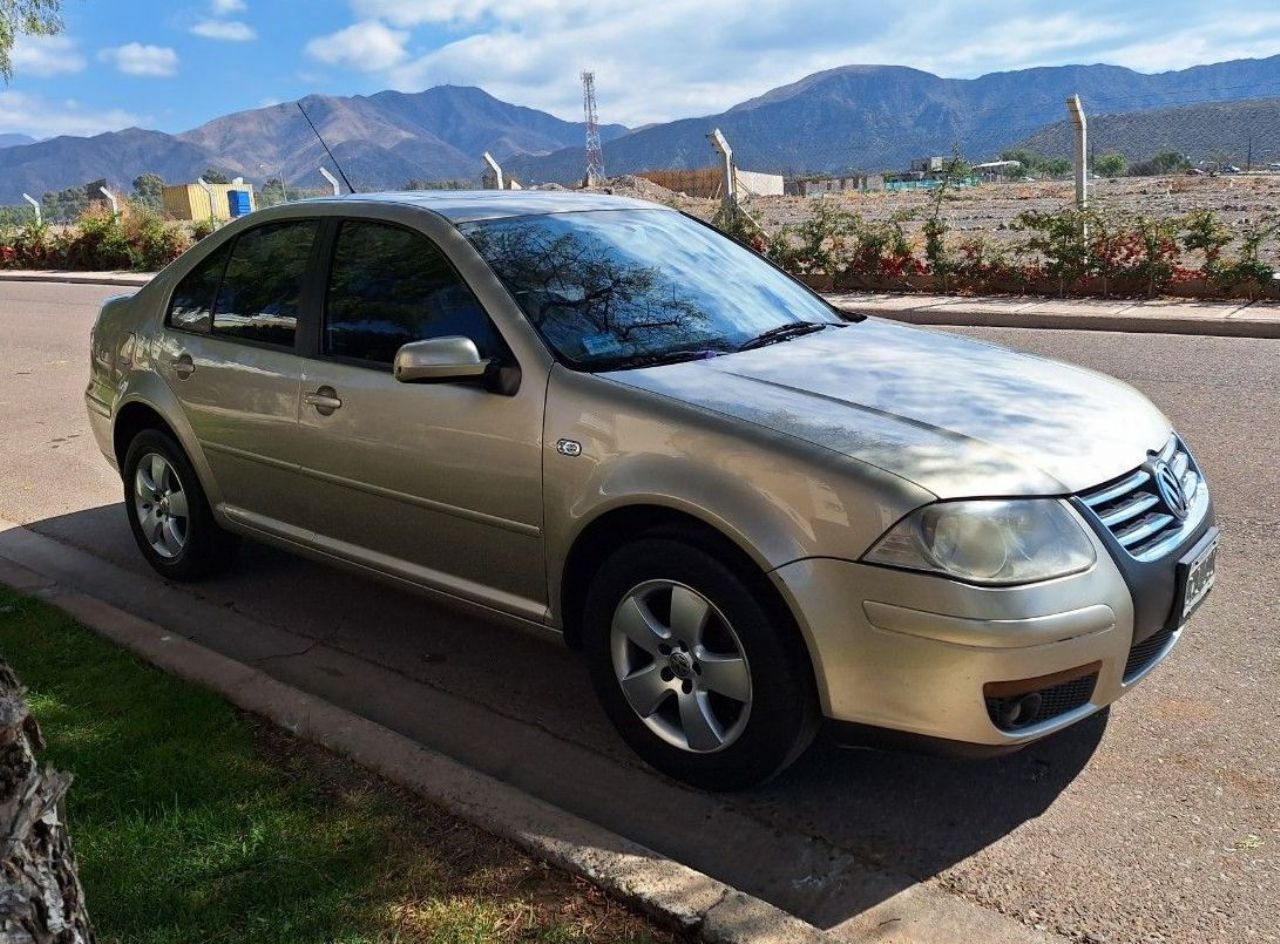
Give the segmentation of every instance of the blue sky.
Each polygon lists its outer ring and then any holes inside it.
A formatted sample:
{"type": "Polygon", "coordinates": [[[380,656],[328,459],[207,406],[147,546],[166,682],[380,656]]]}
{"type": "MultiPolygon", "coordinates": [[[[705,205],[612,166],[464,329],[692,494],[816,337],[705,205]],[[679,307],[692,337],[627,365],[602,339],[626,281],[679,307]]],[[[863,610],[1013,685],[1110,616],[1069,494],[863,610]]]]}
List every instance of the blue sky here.
{"type": "Polygon", "coordinates": [[[1072,4],[952,0],[910,5],[841,0],[628,0],[165,0],[64,0],[65,34],[46,40],[21,39],[14,55],[17,76],[7,88],[0,86],[0,133],[88,134],[135,125],[174,133],[229,112],[297,98],[312,92],[350,95],[390,88],[412,91],[443,83],[479,85],[501,98],[577,120],[581,107],[577,73],[587,65],[597,71],[602,120],[637,124],[714,112],[820,69],[853,63],[899,63],[958,78],[1037,65],[1109,62],[1153,73],[1213,61],[1280,54],[1280,10],[1273,0],[1241,0],[1228,6],[1181,0],[1080,0],[1072,4]]]}

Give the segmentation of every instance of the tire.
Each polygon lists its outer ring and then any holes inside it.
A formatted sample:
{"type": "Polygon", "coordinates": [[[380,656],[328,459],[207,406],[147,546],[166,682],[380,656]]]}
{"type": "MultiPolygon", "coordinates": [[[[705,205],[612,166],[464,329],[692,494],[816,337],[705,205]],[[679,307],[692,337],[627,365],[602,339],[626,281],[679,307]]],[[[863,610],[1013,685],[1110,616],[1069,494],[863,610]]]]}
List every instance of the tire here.
{"type": "Polygon", "coordinates": [[[125,506],[129,525],[140,550],[150,565],[165,578],[177,581],[195,581],[224,571],[233,563],[239,540],[216,523],[201,484],[186,454],[168,433],[148,428],[139,433],[131,442],[126,453],[123,471],[125,506]]]}
{"type": "Polygon", "coordinates": [[[789,614],[746,574],[726,565],[707,551],[677,538],[643,538],[614,552],[599,569],[588,591],[584,612],[583,642],[593,683],[604,710],[624,740],[647,763],[667,775],[703,789],[719,791],[742,789],[764,782],[792,763],[810,744],[821,720],[811,666],[798,631],[789,614]]]}

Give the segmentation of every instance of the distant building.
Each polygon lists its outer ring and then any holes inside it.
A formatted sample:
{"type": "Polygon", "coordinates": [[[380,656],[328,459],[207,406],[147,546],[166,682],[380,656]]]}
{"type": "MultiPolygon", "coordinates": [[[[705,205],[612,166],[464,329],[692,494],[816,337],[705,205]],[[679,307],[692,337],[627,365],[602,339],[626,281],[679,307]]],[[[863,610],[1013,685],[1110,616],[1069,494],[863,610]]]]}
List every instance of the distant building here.
{"type": "Polygon", "coordinates": [[[925,175],[929,175],[944,172],[952,159],[948,156],[934,156],[911,160],[909,172],[925,175]]]}
{"type": "Polygon", "coordinates": [[[198,183],[191,183],[165,186],[163,192],[163,207],[166,215],[177,220],[212,220],[224,222],[253,211],[256,207],[256,195],[251,185],[238,179],[229,184],[210,184],[206,187],[198,183]]]}
{"type": "Polygon", "coordinates": [[[847,175],[808,179],[797,179],[788,182],[788,193],[800,196],[819,196],[829,193],[856,191],[860,192],[884,190],[884,176],[880,174],[854,174],[847,175]]]}

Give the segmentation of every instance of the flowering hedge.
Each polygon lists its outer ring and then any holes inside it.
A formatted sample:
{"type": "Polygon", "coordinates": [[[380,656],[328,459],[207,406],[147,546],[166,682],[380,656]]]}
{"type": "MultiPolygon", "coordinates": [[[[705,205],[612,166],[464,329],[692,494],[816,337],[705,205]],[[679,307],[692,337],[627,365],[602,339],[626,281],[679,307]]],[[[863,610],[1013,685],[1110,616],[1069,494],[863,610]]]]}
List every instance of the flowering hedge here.
{"type": "Polygon", "coordinates": [[[191,246],[199,235],[189,225],[164,220],[154,213],[127,206],[118,216],[108,211],[89,211],[74,224],[58,227],[32,221],[18,228],[0,232],[0,268],[20,269],[109,270],[155,271],[162,268],[191,246]]]}
{"type": "Polygon", "coordinates": [[[1013,222],[1014,240],[997,242],[983,235],[954,236],[938,213],[925,218],[914,237],[907,227],[917,219],[907,213],[876,221],[819,202],[809,219],[768,234],[748,223],[740,223],[738,234],[789,272],[823,288],[1074,295],[1154,295],[1169,294],[1234,297],[1280,297],[1279,260],[1264,257],[1264,248],[1280,234],[1280,216],[1266,216],[1233,230],[1222,223],[1213,211],[1198,211],[1182,217],[1157,219],[1139,214],[1070,209],[1054,212],[1024,212],[1013,222]]]}

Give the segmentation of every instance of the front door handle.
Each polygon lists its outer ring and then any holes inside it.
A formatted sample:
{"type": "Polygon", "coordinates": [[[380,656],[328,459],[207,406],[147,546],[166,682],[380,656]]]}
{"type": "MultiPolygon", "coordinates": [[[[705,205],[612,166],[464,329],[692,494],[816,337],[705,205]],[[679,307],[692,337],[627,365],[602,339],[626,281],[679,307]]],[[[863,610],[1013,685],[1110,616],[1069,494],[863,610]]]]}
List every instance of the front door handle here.
{"type": "Polygon", "coordinates": [[[171,361],[171,366],[175,374],[181,379],[187,379],[195,370],[195,366],[192,358],[189,354],[183,353],[171,361]]]}
{"type": "Polygon", "coordinates": [[[342,406],[342,400],[336,396],[336,392],[331,386],[321,386],[316,392],[305,394],[304,399],[305,403],[314,407],[320,415],[328,416],[342,406]]]}

